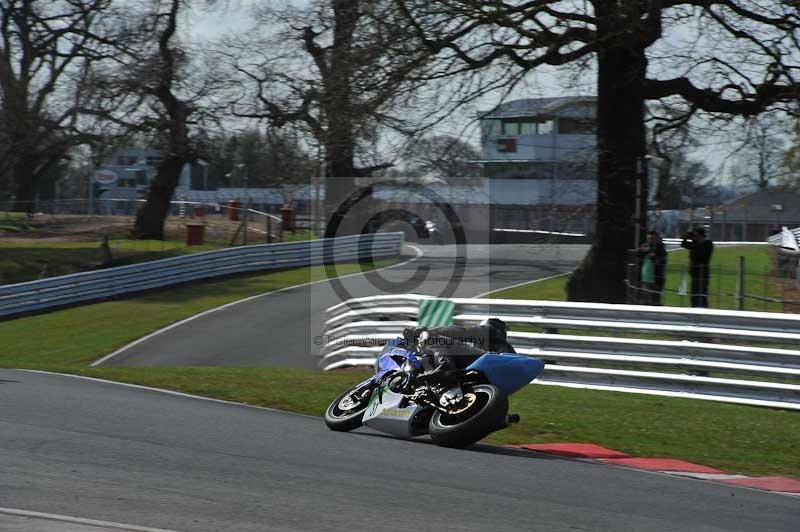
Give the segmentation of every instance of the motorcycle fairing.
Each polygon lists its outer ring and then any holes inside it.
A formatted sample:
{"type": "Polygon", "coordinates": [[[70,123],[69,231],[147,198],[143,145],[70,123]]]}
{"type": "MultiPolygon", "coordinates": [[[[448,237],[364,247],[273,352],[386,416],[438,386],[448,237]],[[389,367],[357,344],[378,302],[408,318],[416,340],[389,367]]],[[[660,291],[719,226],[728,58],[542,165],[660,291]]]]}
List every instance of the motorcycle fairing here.
{"type": "Polygon", "coordinates": [[[510,395],[523,388],[542,373],[545,365],[543,361],[538,359],[520,355],[507,353],[487,353],[468,366],[467,369],[481,371],[490,383],[496,386],[506,395],[510,395]]]}
{"type": "Polygon", "coordinates": [[[410,437],[415,435],[412,425],[413,418],[423,407],[414,404],[405,405],[406,397],[400,394],[394,393],[385,386],[379,392],[373,393],[372,397],[363,417],[363,423],[373,429],[401,437],[410,437]]]}
{"type": "Polygon", "coordinates": [[[378,356],[375,363],[375,374],[372,379],[377,382],[384,376],[391,371],[402,371],[403,369],[398,360],[408,360],[414,367],[418,368],[422,366],[422,362],[411,352],[392,343],[386,345],[378,356]]]}

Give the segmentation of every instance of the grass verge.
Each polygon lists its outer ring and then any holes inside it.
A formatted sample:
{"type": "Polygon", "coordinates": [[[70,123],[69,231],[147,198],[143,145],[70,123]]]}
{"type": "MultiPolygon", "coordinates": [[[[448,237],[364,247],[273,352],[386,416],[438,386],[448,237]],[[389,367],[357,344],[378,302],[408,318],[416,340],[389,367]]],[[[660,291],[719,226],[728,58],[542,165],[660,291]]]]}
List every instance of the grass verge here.
{"type": "MultiPolygon", "coordinates": [[[[800,442],[800,416],[797,412],[775,410],[697,400],[659,397],[637,394],[538,386],[530,386],[512,398],[512,406],[522,414],[523,423],[511,430],[499,433],[491,440],[504,443],[530,442],[541,443],[576,441],[592,442],[635,455],[679,458],[746,474],[784,474],[800,476],[800,466],[795,449],[800,442]]],[[[736,277],[730,267],[743,255],[749,272],[767,272],[770,266],[767,250],[761,246],[716,248],[713,259],[711,291],[734,291],[736,277]]],[[[493,298],[565,301],[566,275],[490,294],[493,298]]],[[[682,250],[669,253],[672,277],[668,276],[666,287],[677,291],[681,272],[687,270],[688,252],[682,250]]],[[[658,336],[632,333],[626,334],[593,330],[564,330],[567,334],[658,338],[658,336]]],[[[746,276],[746,293],[758,293],[764,290],[762,277],[746,276]]],[[[689,304],[688,299],[668,292],[663,299],[666,305],[680,306],[689,304]]],[[[732,298],[717,298],[718,308],[735,308],[732,298]]],[[[796,383],[796,379],[773,379],[777,381],[796,383]]],[[[773,303],[766,310],[781,311],[773,303]]],[[[718,377],[729,377],[733,375],[712,374],[718,377]]],[[[541,332],[541,328],[528,328],[532,331],[541,332]]]]}
{"type": "MultiPolygon", "coordinates": [[[[779,294],[776,285],[768,275],[771,271],[770,257],[766,246],[747,246],[725,247],[717,246],[712,257],[709,293],[718,293],[733,294],[736,289],[736,264],[739,256],[745,256],[745,294],[776,298],[779,294]]],[[[491,294],[492,298],[549,300],[558,301],[566,301],[565,291],[568,274],[550,279],[531,283],[491,294]]],[[[690,306],[690,297],[678,295],[682,273],[688,272],[688,252],[684,250],[670,251],[663,301],[664,306],[690,306]]],[[[747,300],[745,304],[745,310],[782,312],[782,304],[776,303],[747,300]]],[[[711,308],[726,309],[736,309],[735,297],[710,295],[709,301],[711,308]]]]}
{"type": "MultiPolygon", "coordinates": [[[[100,241],[81,241],[75,242],[26,239],[7,239],[0,242],[0,284],[10,284],[75,273],[101,268],[103,263],[103,254],[100,241]]],[[[187,246],[181,241],[110,240],[109,245],[112,259],[111,266],[117,266],[161,259],[221,248],[217,245],[187,246]]]]}

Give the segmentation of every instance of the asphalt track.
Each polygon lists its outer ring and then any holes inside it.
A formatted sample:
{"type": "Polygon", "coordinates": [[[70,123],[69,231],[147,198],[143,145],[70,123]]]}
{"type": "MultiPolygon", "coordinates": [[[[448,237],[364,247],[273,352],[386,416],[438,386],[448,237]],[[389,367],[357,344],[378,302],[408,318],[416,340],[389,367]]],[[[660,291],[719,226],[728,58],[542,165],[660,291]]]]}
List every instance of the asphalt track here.
{"type": "MultiPolygon", "coordinates": [[[[800,498],[613,467],[478,446],[464,451],[444,449],[425,442],[395,440],[367,432],[340,434],[328,431],[320,419],[165,394],[153,391],[55,375],[0,369],[0,507],[21,509],[187,532],[344,531],[515,531],[569,532],[582,531],[647,532],[797,532],[800,519],[800,498]]],[[[0,513],[0,529],[13,519],[0,513]]]]}
{"type": "MultiPolygon", "coordinates": [[[[144,366],[174,365],[223,366],[259,366],[316,368],[320,346],[313,341],[321,332],[325,309],[344,300],[342,294],[336,292],[328,281],[306,285],[248,300],[198,317],[127,347],[101,363],[107,365],[144,366]]],[[[486,292],[532,280],[572,271],[589,248],[583,245],[469,245],[463,255],[463,272],[455,266],[458,252],[455,246],[418,246],[423,254],[414,260],[371,274],[351,276],[340,280],[348,298],[388,293],[375,281],[376,275],[398,286],[389,290],[398,293],[413,292],[440,296],[449,285],[454,289],[454,296],[473,297],[486,292]],[[416,289],[398,284],[411,279],[420,283],[416,289]]]]}

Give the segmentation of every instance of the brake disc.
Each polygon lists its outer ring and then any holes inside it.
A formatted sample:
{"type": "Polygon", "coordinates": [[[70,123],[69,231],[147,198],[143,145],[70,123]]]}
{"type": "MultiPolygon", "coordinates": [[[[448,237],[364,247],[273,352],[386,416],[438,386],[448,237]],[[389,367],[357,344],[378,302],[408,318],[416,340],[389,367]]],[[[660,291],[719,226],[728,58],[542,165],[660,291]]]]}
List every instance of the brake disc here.
{"type": "Polygon", "coordinates": [[[450,414],[458,414],[463,412],[469,409],[477,400],[477,396],[473,393],[468,393],[464,395],[462,403],[454,409],[449,409],[448,412],[450,414]]]}

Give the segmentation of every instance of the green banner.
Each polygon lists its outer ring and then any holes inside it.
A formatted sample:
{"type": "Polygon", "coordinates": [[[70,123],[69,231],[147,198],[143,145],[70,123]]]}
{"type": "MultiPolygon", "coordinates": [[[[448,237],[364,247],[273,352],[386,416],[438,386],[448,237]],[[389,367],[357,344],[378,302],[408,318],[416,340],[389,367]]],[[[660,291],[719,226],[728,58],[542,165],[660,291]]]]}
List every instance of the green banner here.
{"type": "Polygon", "coordinates": [[[453,325],[454,304],[452,301],[444,299],[426,299],[419,302],[418,321],[419,327],[434,327],[449,326],[453,325]]]}

